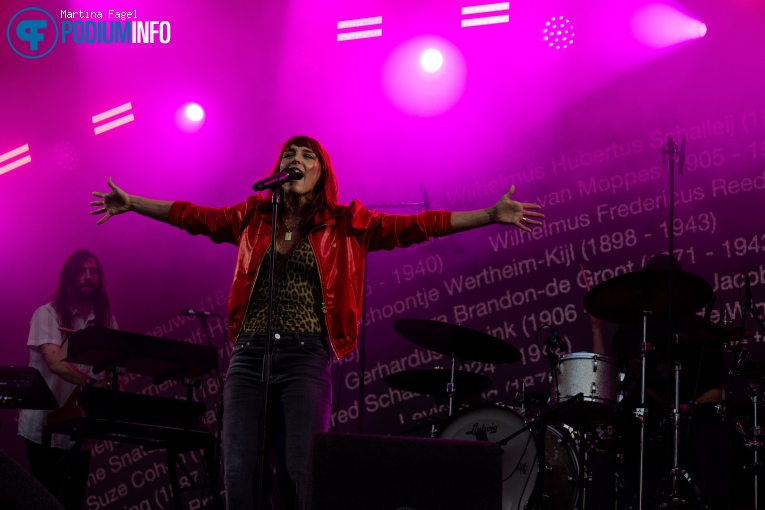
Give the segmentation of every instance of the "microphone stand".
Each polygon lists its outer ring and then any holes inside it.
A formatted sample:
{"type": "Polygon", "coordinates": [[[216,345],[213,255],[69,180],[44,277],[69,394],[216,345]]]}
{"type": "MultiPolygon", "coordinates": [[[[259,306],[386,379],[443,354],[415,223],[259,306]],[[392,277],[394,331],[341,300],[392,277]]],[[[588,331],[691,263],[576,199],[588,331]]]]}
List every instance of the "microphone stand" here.
{"type": "MultiPolygon", "coordinates": [[[[667,230],[669,249],[669,257],[674,258],[674,225],[675,213],[674,209],[675,167],[675,158],[679,155],[678,173],[682,173],[685,157],[685,135],[683,135],[682,148],[678,147],[677,143],[673,141],[672,137],[668,137],[667,146],[662,151],[664,158],[664,162],[668,162],[669,170],[669,221],[667,230]]],[[[670,263],[669,268],[668,310],[667,319],[668,332],[667,345],[667,367],[673,366],[672,346],[674,334],[673,319],[674,264],[670,263]]],[[[677,437],[679,414],[679,409],[675,408],[672,413],[675,435],[673,442],[673,466],[671,470],[672,490],[668,503],[676,496],[679,488],[679,477],[677,437]]],[[[667,381],[667,395],[672,394],[671,379],[667,381]]],[[[641,485],[640,503],[638,507],[642,510],[643,495],[641,485]]],[[[679,366],[674,376],[679,379],[679,366]]],[[[640,432],[643,437],[644,427],[640,432]]],[[[641,437],[641,443],[645,438],[641,437]]],[[[645,377],[645,370],[642,376],[645,377]]],[[[645,403],[643,398],[643,408],[645,403]]],[[[641,466],[641,476],[643,466],[641,466]]]]}
{"type": "Polygon", "coordinates": [[[267,435],[267,424],[268,414],[272,350],[273,345],[272,338],[273,334],[272,327],[273,303],[275,280],[276,238],[278,227],[278,212],[282,197],[280,188],[272,190],[271,194],[272,214],[272,230],[269,263],[270,270],[269,274],[266,324],[265,355],[263,360],[261,385],[262,399],[261,413],[259,427],[259,434],[260,440],[258,445],[257,468],[256,474],[257,478],[257,490],[256,495],[257,499],[255,509],[264,510],[263,503],[267,499],[263,493],[264,488],[265,464],[265,455],[267,435]]]}
{"type": "Polygon", "coordinates": [[[366,269],[367,255],[365,254],[364,258],[365,268],[363,281],[362,298],[362,309],[361,320],[358,343],[359,355],[359,365],[358,369],[359,377],[358,400],[359,411],[359,416],[357,424],[357,434],[363,434],[364,410],[365,377],[366,365],[366,324],[367,300],[366,292],[368,273],[366,269]]]}

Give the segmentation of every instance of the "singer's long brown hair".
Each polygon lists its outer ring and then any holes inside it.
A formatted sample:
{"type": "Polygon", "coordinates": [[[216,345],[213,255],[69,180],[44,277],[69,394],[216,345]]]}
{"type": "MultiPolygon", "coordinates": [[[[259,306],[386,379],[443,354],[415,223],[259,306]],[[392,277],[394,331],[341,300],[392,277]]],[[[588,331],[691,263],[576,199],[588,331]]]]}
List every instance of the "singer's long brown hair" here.
{"type": "MultiPolygon", "coordinates": [[[[309,200],[303,207],[301,213],[301,221],[297,229],[302,234],[308,233],[314,225],[315,216],[329,212],[331,214],[337,210],[339,193],[337,179],[328,153],[316,139],[302,135],[290,137],[283,145],[271,174],[277,174],[280,170],[280,163],[283,155],[292,145],[309,148],[316,154],[321,170],[320,174],[309,200]]],[[[272,191],[268,191],[267,196],[270,201],[272,191]]],[[[270,202],[265,205],[270,208],[270,202]]]]}
{"type": "Polygon", "coordinates": [[[57,287],[51,295],[51,302],[58,315],[59,325],[66,328],[73,328],[72,310],[76,301],[76,285],[79,278],[79,274],[84,264],[91,258],[95,261],[98,269],[98,284],[93,295],[93,310],[95,317],[95,326],[112,327],[112,311],[105,284],[102,266],[98,258],[91,251],[84,249],[80,249],[71,254],[64,263],[58,279],[57,287]]]}

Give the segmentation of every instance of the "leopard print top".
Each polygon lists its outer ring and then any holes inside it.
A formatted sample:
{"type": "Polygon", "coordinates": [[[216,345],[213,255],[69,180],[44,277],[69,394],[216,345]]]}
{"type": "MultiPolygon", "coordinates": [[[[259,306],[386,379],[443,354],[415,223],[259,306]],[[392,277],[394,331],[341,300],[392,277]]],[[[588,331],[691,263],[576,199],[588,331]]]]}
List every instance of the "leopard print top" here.
{"type": "MultiPolygon", "coordinates": [[[[322,296],[320,279],[315,255],[306,237],[292,251],[286,254],[277,253],[276,259],[273,319],[273,331],[326,334],[326,328],[322,311],[322,296]]],[[[247,332],[265,332],[268,294],[268,280],[270,269],[268,262],[271,250],[269,247],[263,260],[249,301],[242,331],[247,332]]]]}

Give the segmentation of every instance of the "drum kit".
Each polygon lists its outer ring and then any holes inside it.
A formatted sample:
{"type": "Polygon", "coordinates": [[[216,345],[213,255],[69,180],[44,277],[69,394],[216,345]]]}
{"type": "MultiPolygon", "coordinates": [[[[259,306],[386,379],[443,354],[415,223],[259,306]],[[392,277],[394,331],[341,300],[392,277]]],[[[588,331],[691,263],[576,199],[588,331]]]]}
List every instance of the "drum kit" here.
{"type": "MultiPolygon", "coordinates": [[[[448,406],[448,417],[431,426],[430,437],[498,442],[503,448],[502,510],[542,509],[565,510],[588,508],[588,493],[593,473],[588,464],[588,455],[605,436],[614,437],[609,421],[617,410],[623,411],[623,395],[631,390],[633,406],[627,413],[640,423],[640,462],[637,492],[627,508],[644,509],[644,460],[646,445],[646,393],[652,394],[646,383],[648,365],[653,354],[649,346],[648,325],[660,323],[672,324],[677,318],[692,316],[712,299],[712,286],[702,278],[679,270],[668,271],[647,269],[612,278],[592,288],[585,296],[584,307],[591,316],[610,323],[642,325],[639,370],[630,389],[625,386],[625,360],[590,352],[556,353],[552,342],[548,346],[550,365],[550,391],[546,407],[528,405],[536,396],[522,391],[516,396],[517,406],[475,401],[493,383],[490,378],[479,373],[458,369],[456,360],[499,364],[520,362],[522,354],[513,346],[488,334],[458,325],[422,319],[401,319],[394,322],[394,329],[407,340],[447,357],[451,363],[450,368],[408,370],[391,374],[384,379],[393,388],[437,397],[436,401],[448,406]],[[473,398],[471,404],[459,407],[455,404],[466,397],[473,398]],[[635,401],[638,384],[640,389],[639,405],[635,401]]],[[[679,487],[692,481],[689,473],[682,469],[679,453],[681,438],[680,373],[682,369],[680,349],[669,347],[666,359],[672,368],[666,375],[674,380],[674,402],[666,406],[665,425],[671,431],[672,459],[662,502],[651,501],[652,508],[707,508],[704,502],[679,487]]],[[[765,378],[765,363],[744,363],[740,341],[754,334],[728,324],[718,326],[709,324],[710,303],[704,320],[697,321],[704,345],[711,343],[722,349],[734,346],[735,366],[728,373],[743,378],[765,378]]],[[[754,452],[754,466],[758,465],[757,450],[764,445],[758,439],[759,429],[756,422],[763,391],[762,385],[753,385],[750,394],[754,408],[753,440],[749,438],[741,421],[735,427],[743,437],[746,448],[754,452]]],[[[615,496],[625,485],[619,466],[608,474],[614,495],[610,508],[620,508],[615,496]]],[[[695,338],[672,333],[667,345],[698,342],[695,338]]],[[[712,413],[725,414],[726,402],[714,404],[712,413]]]]}

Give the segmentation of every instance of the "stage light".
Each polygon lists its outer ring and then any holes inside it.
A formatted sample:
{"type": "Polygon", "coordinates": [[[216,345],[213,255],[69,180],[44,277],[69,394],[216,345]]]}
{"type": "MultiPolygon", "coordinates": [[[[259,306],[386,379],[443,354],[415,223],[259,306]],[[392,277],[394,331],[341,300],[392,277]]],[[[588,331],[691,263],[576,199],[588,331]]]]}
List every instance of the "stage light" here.
{"type": "Polygon", "coordinates": [[[77,168],[78,164],[78,159],[76,151],[70,142],[66,141],[58,141],[53,148],[53,156],[59,167],[66,171],[71,171],[77,168]]]}
{"type": "Polygon", "coordinates": [[[6,164],[3,163],[24,153],[29,152],[29,144],[24,145],[3,154],[0,154],[0,175],[6,173],[27,163],[31,162],[31,155],[27,155],[21,158],[6,164]]]}
{"type": "Polygon", "coordinates": [[[182,131],[188,133],[193,133],[201,129],[204,124],[206,116],[204,110],[198,103],[192,102],[188,102],[181,105],[176,109],[174,119],[176,126],[182,131]]]}
{"type": "Polygon", "coordinates": [[[430,73],[434,73],[438,71],[442,67],[444,59],[442,54],[438,50],[433,48],[429,48],[423,52],[420,58],[420,63],[422,67],[426,72],[430,73]]]}
{"type": "MultiPolygon", "coordinates": [[[[479,26],[509,22],[509,14],[503,14],[499,15],[475,17],[471,18],[465,18],[461,20],[461,26],[462,28],[479,26]]],[[[487,4],[462,7],[461,14],[464,16],[509,10],[509,2],[503,2],[501,3],[487,4]]]]}
{"type": "Polygon", "coordinates": [[[567,49],[573,44],[575,35],[573,26],[569,20],[563,16],[553,16],[550,21],[546,22],[542,32],[543,34],[543,39],[549,47],[556,50],[567,49]]]}
{"type": "MultiPolygon", "coordinates": [[[[101,125],[95,127],[94,131],[96,135],[116,128],[134,120],[134,116],[131,112],[130,114],[120,117],[101,125]]],[[[132,104],[129,102],[96,115],[92,117],[92,123],[95,124],[107,119],[118,115],[132,109],[132,104]]]]}
{"type": "Polygon", "coordinates": [[[187,118],[192,121],[197,122],[201,121],[204,117],[204,111],[201,106],[196,103],[190,103],[185,109],[185,113],[187,118]]]}
{"type": "MultiPolygon", "coordinates": [[[[348,20],[337,21],[337,30],[354,29],[361,27],[365,27],[382,24],[382,16],[377,16],[375,17],[371,17],[348,20]]],[[[337,33],[337,42],[376,37],[382,37],[382,29],[380,28],[375,29],[348,31],[337,33]]]]}
{"type": "Polygon", "coordinates": [[[662,48],[675,45],[682,42],[700,38],[705,36],[707,32],[706,24],[695,18],[668,5],[656,3],[647,5],[636,11],[631,20],[631,26],[633,34],[639,41],[653,48],[662,48]]]}

